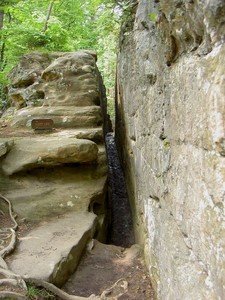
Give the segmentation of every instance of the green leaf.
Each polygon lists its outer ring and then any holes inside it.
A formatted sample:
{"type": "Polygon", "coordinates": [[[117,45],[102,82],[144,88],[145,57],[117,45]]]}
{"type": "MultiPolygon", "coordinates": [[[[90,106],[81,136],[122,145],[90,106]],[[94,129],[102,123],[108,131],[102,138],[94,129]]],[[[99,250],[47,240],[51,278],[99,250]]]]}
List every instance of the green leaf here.
{"type": "Polygon", "coordinates": [[[149,17],[152,22],[155,22],[157,14],[156,16],[156,13],[153,13],[153,12],[149,14],[149,17]]]}

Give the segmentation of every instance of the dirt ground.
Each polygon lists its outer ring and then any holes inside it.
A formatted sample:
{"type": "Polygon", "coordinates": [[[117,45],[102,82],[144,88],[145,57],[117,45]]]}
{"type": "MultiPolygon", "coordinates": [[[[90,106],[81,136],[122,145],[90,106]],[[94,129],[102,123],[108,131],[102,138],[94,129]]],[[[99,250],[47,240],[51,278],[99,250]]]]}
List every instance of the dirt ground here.
{"type": "Polygon", "coordinates": [[[154,293],[151,285],[149,276],[142,260],[141,250],[138,245],[134,245],[130,248],[126,249],[118,246],[102,244],[95,240],[92,240],[88,247],[89,249],[82,259],[76,272],[63,287],[63,288],[67,293],[79,296],[87,297],[93,294],[98,295],[102,295],[102,300],[104,295],[110,299],[121,300],[129,299],[130,300],[149,300],[153,299],[154,293]]]}

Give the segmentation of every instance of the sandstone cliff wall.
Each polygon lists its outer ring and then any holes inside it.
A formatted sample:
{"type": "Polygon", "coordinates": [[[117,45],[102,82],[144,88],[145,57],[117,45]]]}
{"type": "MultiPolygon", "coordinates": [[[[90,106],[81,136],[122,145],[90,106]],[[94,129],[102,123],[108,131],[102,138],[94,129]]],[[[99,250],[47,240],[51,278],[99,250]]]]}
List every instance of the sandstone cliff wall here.
{"type": "Polygon", "coordinates": [[[148,0],[141,0],[132,6],[126,16],[127,20],[123,25],[120,38],[120,50],[118,56],[116,111],[117,137],[125,170],[130,197],[132,201],[136,234],[140,242],[144,244],[146,257],[155,288],[159,299],[183,300],[188,299],[225,299],[225,220],[224,211],[225,189],[225,65],[225,5],[223,0],[208,1],[148,0]]]}

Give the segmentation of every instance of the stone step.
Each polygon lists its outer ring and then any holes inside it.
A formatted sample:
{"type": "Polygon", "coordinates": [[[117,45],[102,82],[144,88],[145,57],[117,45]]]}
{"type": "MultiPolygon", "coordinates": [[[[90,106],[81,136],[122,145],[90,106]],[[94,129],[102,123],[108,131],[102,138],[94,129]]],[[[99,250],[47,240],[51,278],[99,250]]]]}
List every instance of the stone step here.
{"type": "Polygon", "coordinates": [[[60,167],[49,170],[39,169],[41,170],[35,170],[35,174],[27,174],[23,177],[19,175],[20,174],[0,180],[0,189],[4,195],[11,201],[14,210],[18,217],[19,224],[22,228],[28,224],[33,228],[42,221],[67,214],[71,212],[75,212],[80,211],[85,212],[95,210],[96,213],[104,211],[105,207],[105,203],[107,179],[106,175],[99,178],[91,178],[92,167],[83,168],[81,167],[75,169],[71,166],[65,167],[64,165],[63,169],[60,167]],[[98,207],[98,212],[94,209],[98,207]],[[20,220],[24,220],[21,224],[20,220]]]}
{"type": "Polygon", "coordinates": [[[28,137],[23,137],[25,138],[14,139],[14,144],[11,150],[4,159],[2,163],[2,169],[7,176],[20,171],[33,169],[39,167],[44,167],[53,166],[61,164],[76,163],[90,163],[96,161],[98,154],[98,146],[93,142],[89,140],[83,139],[73,139],[65,137],[59,137],[61,138],[53,137],[28,137]]]}
{"type": "Polygon", "coordinates": [[[71,128],[63,129],[59,128],[55,129],[55,127],[51,132],[45,130],[37,132],[34,130],[27,128],[13,128],[9,126],[7,129],[7,138],[5,138],[5,134],[2,130],[0,133],[0,156],[2,156],[11,149],[12,143],[8,144],[11,138],[26,137],[26,136],[33,137],[59,137],[57,138],[65,137],[83,139],[87,139],[95,142],[96,143],[103,143],[104,139],[103,133],[103,129],[101,127],[97,127],[89,128],[82,127],[82,123],[79,128],[71,128]]]}
{"type": "Polygon", "coordinates": [[[19,226],[18,233],[18,243],[15,251],[10,256],[7,261],[10,269],[14,272],[24,276],[39,278],[46,280],[60,286],[66,281],[68,277],[76,268],[83,253],[84,248],[88,241],[95,236],[105,236],[107,217],[105,205],[106,193],[107,176],[96,178],[92,176],[93,170],[93,166],[81,167],[64,166],[52,169],[36,169],[25,176],[18,174],[0,180],[0,188],[4,194],[12,203],[14,212],[16,212],[19,226]]]}
{"type": "Polygon", "coordinates": [[[26,235],[19,239],[18,247],[15,252],[11,255],[8,263],[11,270],[17,274],[27,277],[45,280],[59,286],[63,285],[76,268],[78,264],[88,240],[92,238],[95,232],[97,223],[96,216],[92,213],[78,211],[80,212],[75,212],[43,222],[39,226],[32,230],[26,235]]]}
{"type": "Polygon", "coordinates": [[[11,124],[14,127],[24,127],[31,128],[31,123],[33,119],[38,118],[50,118],[53,120],[55,128],[79,128],[80,126],[85,127],[94,127],[102,125],[102,118],[101,107],[92,105],[94,106],[78,107],[56,106],[48,107],[50,106],[33,107],[29,107],[21,109],[15,114],[13,121],[11,124]]]}
{"type": "Polygon", "coordinates": [[[103,143],[104,138],[103,135],[103,131],[101,127],[98,127],[94,128],[81,128],[71,129],[57,130],[50,135],[53,136],[59,137],[63,136],[66,136],[71,138],[86,139],[94,141],[96,143],[103,143]]]}

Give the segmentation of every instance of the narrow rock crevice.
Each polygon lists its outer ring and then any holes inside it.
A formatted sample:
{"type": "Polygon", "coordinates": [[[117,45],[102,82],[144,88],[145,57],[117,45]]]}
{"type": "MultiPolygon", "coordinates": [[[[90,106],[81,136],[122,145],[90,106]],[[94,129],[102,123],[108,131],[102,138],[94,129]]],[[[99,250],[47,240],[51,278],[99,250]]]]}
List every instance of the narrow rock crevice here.
{"type": "Polygon", "coordinates": [[[109,243],[119,246],[125,247],[129,247],[135,243],[131,211],[127,193],[126,188],[123,171],[121,167],[113,133],[108,133],[106,136],[106,145],[108,161],[109,171],[109,179],[110,199],[111,223],[108,240],[108,244],[109,243]]]}

